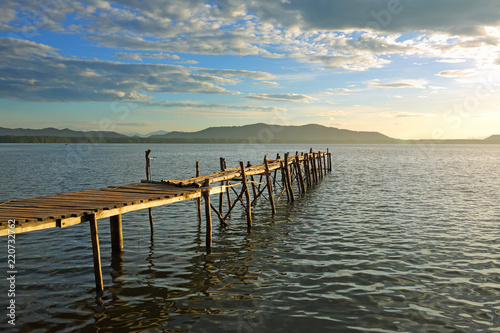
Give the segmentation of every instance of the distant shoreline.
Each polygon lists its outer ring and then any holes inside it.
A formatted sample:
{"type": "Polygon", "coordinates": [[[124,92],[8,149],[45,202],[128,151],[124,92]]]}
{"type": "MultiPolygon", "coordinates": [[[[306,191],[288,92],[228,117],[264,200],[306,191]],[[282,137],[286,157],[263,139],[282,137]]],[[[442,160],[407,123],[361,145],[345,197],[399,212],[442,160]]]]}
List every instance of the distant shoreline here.
{"type": "Polygon", "coordinates": [[[266,140],[262,140],[257,138],[241,139],[211,138],[151,138],[129,137],[118,138],[110,137],[71,137],[49,136],[0,136],[0,143],[24,143],[51,144],[55,143],[60,144],[74,144],[79,143],[98,144],[104,144],[108,143],[113,144],[162,144],[177,143],[210,144],[400,144],[398,145],[406,144],[410,145],[419,144],[500,144],[500,140],[460,139],[438,140],[427,139],[413,140],[400,140],[396,139],[390,140],[375,140],[371,141],[365,140],[354,140],[350,139],[344,140],[339,139],[325,140],[286,140],[282,139],[266,140]]]}

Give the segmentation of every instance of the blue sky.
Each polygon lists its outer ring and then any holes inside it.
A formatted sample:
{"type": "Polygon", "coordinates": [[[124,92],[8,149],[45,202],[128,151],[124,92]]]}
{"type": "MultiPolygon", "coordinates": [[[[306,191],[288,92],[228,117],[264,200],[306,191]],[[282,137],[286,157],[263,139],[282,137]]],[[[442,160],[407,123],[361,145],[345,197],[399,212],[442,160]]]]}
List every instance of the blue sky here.
{"type": "Polygon", "coordinates": [[[195,131],[211,126],[241,125],[259,122],[288,125],[313,123],[359,131],[378,131],[390,136],[405,139],[483,138],[500,132],[500,3],[496,0],[353,0],[349,1],[293,0],[216,0],[86,1],[64,0],[3,0],[0,8],[0,126],[34,128],[49,127],[146,133],[161,130],[195,131]]]}

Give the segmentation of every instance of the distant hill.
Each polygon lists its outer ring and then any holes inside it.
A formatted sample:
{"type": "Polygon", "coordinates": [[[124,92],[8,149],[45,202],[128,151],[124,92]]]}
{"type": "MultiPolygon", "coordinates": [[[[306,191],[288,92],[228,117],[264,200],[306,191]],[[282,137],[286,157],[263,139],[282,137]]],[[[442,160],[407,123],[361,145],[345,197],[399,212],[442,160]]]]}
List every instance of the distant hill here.
{"type": "Polygon", "coordinates": [[[128,136],[119,133],[107,131],[87,131],[89,132],[81,131],[75,131],[67,128],[62,130],[54,128],[34,129],[28,129],[20,128],[12,129],[8,128],[0,127],[0,136],[33,136],[68,137],[81,137],[96,136],[110,138],[123,138],[128,136]]]}
{"type": "Polygon", "coordinates": [[[13,129],[0,127],[0,143],[330,143],[389,144],[393,143],[416,144],[500,144],[500,135],[493,135],[483,140],[400,140],[389,137],[378,132],[354,131],[313,124],[298,126],[284,126],[259,123],[243,126],[213,127],[194,132],[184,132],[176,131],[172,132],[158,131],[143,135],[135,133],[122,134],[109,131],[105,132],[91,131],[87,132],[53,128],[37,129],[25,129],[21,128],[13,129]]]}
{"type": "Polygon", "coordinates": [[[238,140],[267,143],[275,142],[279,143],[284,142],[292,142],[290,143],[303,142],[346,143],[394,143],[396,140],[377,132],[360,132],[341,129],[314,124],[299,126],[289,126],[271,125],[259,123],[250,125],[225,127],[212,127],[196,132],[180,132],[176,131],[163,135],[152,136],[149,138],[180,139],[215,139],[238,140]]]}
{"type": "Polygon", "coordinates": [[[486,142],[491,143],[500,143],[500,135],[493,135],[489,137],[483,140],[486,142]]]}

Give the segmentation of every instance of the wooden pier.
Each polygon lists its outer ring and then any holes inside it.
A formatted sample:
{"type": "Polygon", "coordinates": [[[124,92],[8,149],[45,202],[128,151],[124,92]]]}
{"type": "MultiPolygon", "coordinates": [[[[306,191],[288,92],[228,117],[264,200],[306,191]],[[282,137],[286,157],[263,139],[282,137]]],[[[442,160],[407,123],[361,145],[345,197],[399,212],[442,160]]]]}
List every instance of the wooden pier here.
{"type": "Polygon", "coordinates": [[[202,223],[202,200],[203,198],[206,223],[206,249],[209,254],[212,248],[212,211],[216,215],[221,225],[227,226],[227,220],[238,203],[242,205],[246,216],[247,228],[252,228],[252,208],[260,197],[267,199],[272,215],[276,210],[276,203],[286,194],[287,201],[294,201],[296,197],[295,192],[304,193],[327,173],[332,170],[331,152],[314,152],[311,148],[310,152],[292,155],[286,153],[282,159],[278,153],[276,159],[268,160],[266,155],[262,164],[253,166],[249,163],[240,162],[239,167],[228,169],[224,158],[220,159],[221,172],[200,177],[199,165],[197,161],[195,177],[183,180],[173,180],[151,181],[149,171],[151,150],[146,151],[146,178],[141,183],[24,199],[16,199],[0,203],[0,236],[53,228],[64,228],[89,221],[93,253],[96,290],[98,295],[102,294],[103,285],[97,220],[110,217],[111,244],[112,252],[117,254],[123,251],[122,214],[139,210],[148,209],[152,236],[154,232],[153,218],[151,208],[192,199],[196,200],[198,211],[198,221],[202,223]],[[211,195],[219,195],[217,208],[211,202],[211,195]],[[226,200],[226,210],[224,213],[224,200],[226,200]]]}

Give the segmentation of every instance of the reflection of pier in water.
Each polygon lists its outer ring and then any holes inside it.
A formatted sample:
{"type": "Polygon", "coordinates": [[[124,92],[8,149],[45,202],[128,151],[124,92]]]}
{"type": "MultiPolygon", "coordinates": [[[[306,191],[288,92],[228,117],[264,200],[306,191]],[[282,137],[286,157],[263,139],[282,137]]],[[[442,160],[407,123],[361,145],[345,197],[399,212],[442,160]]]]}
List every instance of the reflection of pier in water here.
{"type": "MultiPolygon", "coordinates": [[[[141,183],[32,198],[11,200],[0,204],[0,236],[58,227],[62,228],[86,222],[90,224],[96,286],[96,291],[99,296],[103,290],[100,248],[97,220],[109,217],[111,234],[113,288],[118,288],[123,265],[121,257],[123,249],[122,214],[143,209],[149,209],[152,242],[150,246],[154,247],[153,235],[154,229],[151,208],[187,200],[196,199],[198,210],[199,228],[202,221],[202,209],[201,198],[204,202],[206,226],[205,241],[207,254],[212,252],[212,211],[215,213],[222,227],[227,226],[227,221],[237,204],[241,204],[246,218],[248,231],[252,226],[252,207],[256,205],[259,198],[264,198],[269,202],[272,213],[276,212],[275,204],[286,194],[287,201],[295,201],[295,192],[305,193],[307,189],[319,181],[327,172],[332,170],[331,152],[314,152],[291,155],[287,152],[282,159],[278,153],[276,160],[268,160],[266,155],[262,164],[254,166],[240,162],[240,167],[228,169],[224,158],[220,159],[221,172],[200,177],[198,161],[196,165],[196,177],[183,180],[164,180],[160,182],[151,181],[149,172],[150,154],[151,150],[146,151],[146,171],[147,179],[141,183]],[[216,206],[211,201],[211,196],[219,194],[216,206]],[[226,201],[226,210],[224,213],[224,201],[226,201]]],[[[210,270],[210,261],[206,259],[205,269],[210,270]]]]}

